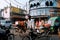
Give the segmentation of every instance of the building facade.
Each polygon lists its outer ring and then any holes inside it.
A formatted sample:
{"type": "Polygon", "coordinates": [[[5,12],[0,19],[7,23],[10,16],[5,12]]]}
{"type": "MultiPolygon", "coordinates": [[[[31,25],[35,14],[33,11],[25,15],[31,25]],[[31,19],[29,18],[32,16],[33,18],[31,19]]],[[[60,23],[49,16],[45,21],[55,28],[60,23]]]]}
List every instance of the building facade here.
{"type": "Polygon", "coordinates": [[[42,17],[46,15],[46,16],[50,16],[51,13],[54,14],[56,13],[54,12],[50,12],[53,10],[55,10],[57,6],[57,2],[54,0],[34,0],[32,1],[30,0],[30,15],[33,16],[41,16],[42,17]]]}
{"type": "Polygon", "coordinates": [[[4,8],[6,9],[1,9],[0,14],[0,20],[2,18],[8,20],[10,20],[10,8],[4,8]]]}
{"type": "Polygon", "coordinates": [[[60,12],[56,10],[60,10],[60,7],[58,7],[58,3],[59,4],[57,0],[30,0],[29,3],[30,6],[29,13],[30,14],[33,21],[39,21],[40,19],[44,20],[48,20],[50,17],[57,16],[58,12],[59,14],[60,12]]]}
{"type": "Polygon", "coordinates": [[[26,14],[26,10],[24,10],[20,8],[17,8],[12,6],[10,7],[5,7],[1,12],[1,17],[5,19],[6,20],[12,20],[10,21],[14,22],[18,20],[25,20],[25,16],[29,14],[26,14]]]}

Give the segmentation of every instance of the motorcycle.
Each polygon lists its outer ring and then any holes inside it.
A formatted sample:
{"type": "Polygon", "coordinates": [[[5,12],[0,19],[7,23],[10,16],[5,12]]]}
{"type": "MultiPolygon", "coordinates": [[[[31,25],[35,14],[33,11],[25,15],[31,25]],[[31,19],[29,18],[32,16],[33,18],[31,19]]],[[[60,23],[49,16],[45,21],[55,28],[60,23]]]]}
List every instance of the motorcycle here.
{"type": "Polygon", "coordinates": [[[5,28],[5,29],[0,28],[0,40],[14,40],[14,34],[10,33],[10,30],[5,28]]]}

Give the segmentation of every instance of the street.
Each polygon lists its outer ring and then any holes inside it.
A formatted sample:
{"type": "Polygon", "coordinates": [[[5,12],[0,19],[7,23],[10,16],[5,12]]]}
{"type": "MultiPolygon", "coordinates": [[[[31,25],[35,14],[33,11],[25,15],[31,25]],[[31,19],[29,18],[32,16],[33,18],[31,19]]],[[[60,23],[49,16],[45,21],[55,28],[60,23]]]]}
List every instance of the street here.
{"type": "MultiPolygon", "coordinates": [[[[59,36],[57,35],[50,35],[49,37],[44,37],[42,39],[42,37],[35,40],[60,40],[59,36]]],[[[23,35],[22,37],[18,35],[20,34],[19,33],[12,29],[11,28],[12,31],[10,32],[14,33],[14,37],[15,35],[14,40],[22,40],[23,35]]],[[[27,39],[26,38],[26,40],[27,40],[27,39]]]]}
{"type": "MultiPolygon", "coordinates": [[[[26,36],[27,36],[28,36],[29,39],[32,40],[60,40],[60,36],[59,38],[60,34],[60,0],[0,0],[1,4],[0,2],[0,40],[6,40],[4,39],[11,40],[22,40],[23,39],[24,40],[23,38],[26,36]],[[47,36],[49,37],[43,37],[40,35],[47,36]]],[[[27,37],[26,38],[25,40],[29,40],[27,38],[27,37]]]]}
{"type": "MultiPolygon", "coordinates": [[[[56,35],[53,36],[49,39],[50,38],[45,38],[35,39],[37,40],[60,40],[58,36],[56,35]]],[[[21,40],[23,39],[19,36],[15,36],[15,40],[21,40]]]]}
{"type": "Polygon", "coordinates": [[[21,40],[23,39],[19,36],[15,36],[15,40],[21,40]]]}

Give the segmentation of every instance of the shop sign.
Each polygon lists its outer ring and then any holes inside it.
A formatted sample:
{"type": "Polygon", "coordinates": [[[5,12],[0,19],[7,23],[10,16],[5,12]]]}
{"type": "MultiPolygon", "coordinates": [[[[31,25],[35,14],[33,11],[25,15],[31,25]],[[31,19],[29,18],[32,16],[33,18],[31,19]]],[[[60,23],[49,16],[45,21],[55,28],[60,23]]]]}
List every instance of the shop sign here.
{"type": "Polygon", "coordinates": [[[19,13],[20,9],[15,7],[11,7],[11,12],[18,13],[19,13]]]}

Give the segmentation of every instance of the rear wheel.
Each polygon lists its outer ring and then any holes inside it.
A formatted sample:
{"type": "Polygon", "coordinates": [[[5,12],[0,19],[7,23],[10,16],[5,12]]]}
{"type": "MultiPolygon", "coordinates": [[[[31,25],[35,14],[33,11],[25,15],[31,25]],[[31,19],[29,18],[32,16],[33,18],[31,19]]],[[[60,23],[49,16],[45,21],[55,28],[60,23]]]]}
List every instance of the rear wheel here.
{"type": "Polygon", "coordinates": [[[51,40],[50,36],[43,36],[41,37],[36,37],[35,40],[51,40]]]}
{"type": "Polygon", "coordinates": [[[8,35],[8,40],[14,40],[14,36],[15,35],[12,34],[8,35]]]}
{"type": "Polygon", "coordinates": [[[26,36],[21,39],[23,40],[30,40],[30,37],[26,36]]]}

